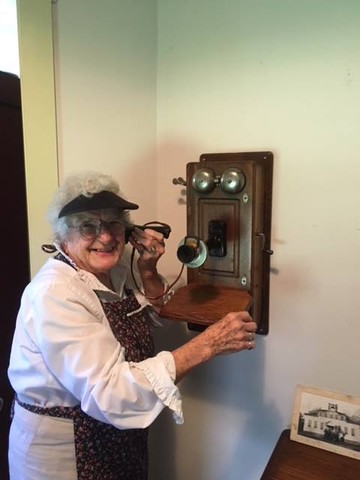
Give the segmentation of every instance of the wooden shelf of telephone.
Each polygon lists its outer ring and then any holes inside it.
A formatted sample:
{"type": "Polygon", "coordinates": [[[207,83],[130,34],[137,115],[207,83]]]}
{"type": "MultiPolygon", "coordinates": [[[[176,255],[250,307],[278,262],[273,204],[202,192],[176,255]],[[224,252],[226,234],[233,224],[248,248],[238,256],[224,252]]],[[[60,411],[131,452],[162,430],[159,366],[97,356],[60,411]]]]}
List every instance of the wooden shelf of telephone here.
{"type": "Polygon", "coordinates": [[[160,316],[167,319],[186,322],[193,326],[198,326],[200,330],[218,321],[230,312],[237,311],[248,311],[252,303],[252,297],[248,291],[235,288],[227,288],[218,286],[197,284],[192,283],[178,289],[166,305],[160,310],[160,316]]]}

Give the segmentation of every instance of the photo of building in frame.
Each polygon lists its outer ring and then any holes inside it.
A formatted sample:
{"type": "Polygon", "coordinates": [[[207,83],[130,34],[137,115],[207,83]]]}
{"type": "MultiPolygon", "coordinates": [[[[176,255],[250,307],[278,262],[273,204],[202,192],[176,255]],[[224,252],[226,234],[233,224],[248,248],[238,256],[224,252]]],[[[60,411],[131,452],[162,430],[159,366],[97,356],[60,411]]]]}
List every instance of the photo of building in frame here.
{"type": "Polygon", "coordinates": [[[291,438],[294,440],[345,455],[360,459],[360,398],[332,392],[324,391],[311,387],[298,386],[297,390],[291,430],[291,438]]]}

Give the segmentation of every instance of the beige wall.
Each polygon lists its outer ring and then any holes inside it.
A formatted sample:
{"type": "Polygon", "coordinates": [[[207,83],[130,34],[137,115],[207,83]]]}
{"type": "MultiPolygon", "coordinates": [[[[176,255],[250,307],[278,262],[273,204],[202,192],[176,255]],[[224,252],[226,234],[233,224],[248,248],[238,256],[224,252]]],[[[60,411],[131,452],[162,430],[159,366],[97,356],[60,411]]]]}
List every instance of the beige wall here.
{"type": "Polygon", "coordinates": [[[20,72],[24,137],[26,182],[28,206],[29,240],[31,276],[33,276],[47,258],[40,248],[43,243],[48,243],[51,239],[50,230],[45,220],[47,206],[57,185],[57,150],[55,104],[52,33],[52,21],[51,2],[47,0],[17,0],[20,72]]]}
{"type": "MultiPolygon", "coordinates": [[[[195,371],[180,384],[184,395],[185,425],[175,426],[166,411],[155,424],[151,436],[151,479],[156,480],[239,480],[258,480],[281,431],[289,426],[296,383],[359,395],[358,369],[360,325],[359,274],[360,220],[358,211],[360,174],[357,156],[360,139],[357,131],[360,93],[358,64],[360,7],[357,0],[303,0],[299,3],[286,0],[195,0],[191,2],[114,0],[103,1],[59,0],[55,14],[55,43],[60,176],[79,168],[100,168],[118,176],[125,193],[142,206],[137,218],[142,221],[159,219],[173,225],[167,256],[161,262],[162,271],[173,279],[180,268],[175,256],[176,245],[185,233],[185,206],[181,188],[172,184],[172,178],[185,175],[186,162],[196,161],[202,152],[272,150],[275,157],[271,289],[270,335],[258,339],[257,350],[216,359],[195,371]]],[[[158,344],[170,348],[191,336],[182,325],[175,325],[157,337],[158,344]]]]}

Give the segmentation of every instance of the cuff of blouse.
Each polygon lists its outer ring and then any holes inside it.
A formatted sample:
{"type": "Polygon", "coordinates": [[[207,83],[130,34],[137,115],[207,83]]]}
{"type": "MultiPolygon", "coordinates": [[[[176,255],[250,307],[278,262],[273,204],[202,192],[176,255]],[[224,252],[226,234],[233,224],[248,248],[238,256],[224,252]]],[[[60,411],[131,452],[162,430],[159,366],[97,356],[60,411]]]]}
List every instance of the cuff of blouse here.
{"type": "Polygon", "coordinates": [[[174,382],[176,377],[176,371],[175,362],[172,354],[167,351],[162,351],[154,357],[150,358],[138,363],[131,363],[132,366],[141,370],[149,382],[157,396],[162,402],[166,406],[172,411],[175,422],[178,424],[184,423],[181,394],[174,382]]]}

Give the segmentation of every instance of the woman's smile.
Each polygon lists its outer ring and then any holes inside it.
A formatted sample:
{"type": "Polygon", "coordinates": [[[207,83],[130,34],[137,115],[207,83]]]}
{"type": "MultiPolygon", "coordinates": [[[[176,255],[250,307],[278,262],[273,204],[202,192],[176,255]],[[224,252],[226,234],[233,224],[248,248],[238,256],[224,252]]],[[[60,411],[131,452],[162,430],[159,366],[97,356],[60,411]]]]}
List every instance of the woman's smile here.
{"type": "Polygon", "coordinates": [[[112,253],[116,248],[115,244],[114,246],[110,247],[95,248],[91,248],[88,250],[93,251],[94,251],[98,253],[112,253]]]}

